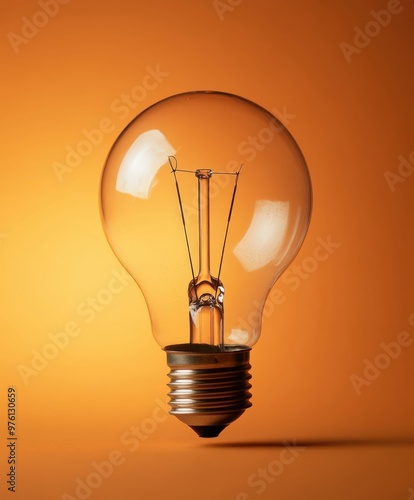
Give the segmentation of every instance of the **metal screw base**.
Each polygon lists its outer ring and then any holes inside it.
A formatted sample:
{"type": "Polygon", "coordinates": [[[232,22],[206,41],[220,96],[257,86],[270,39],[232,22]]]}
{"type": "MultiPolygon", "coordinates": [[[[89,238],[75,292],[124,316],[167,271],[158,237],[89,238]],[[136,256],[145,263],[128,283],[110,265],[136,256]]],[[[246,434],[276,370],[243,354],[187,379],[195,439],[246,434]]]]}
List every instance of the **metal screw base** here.
{"type": "Polygon", "coordinates": [[[245,410],[251,406],[250,380],[251,376],[249,372],[250,367],[249,360],[250,348],[246,346],[225,346],[223,351],[219,347],[202,344],[178,344],[165,347],[167,354],[167,363],[171,370],[169,374],[170,380],[170,413],[189,426],[201,437],[217,437],[224,428],[243,414],[245,410]]]}

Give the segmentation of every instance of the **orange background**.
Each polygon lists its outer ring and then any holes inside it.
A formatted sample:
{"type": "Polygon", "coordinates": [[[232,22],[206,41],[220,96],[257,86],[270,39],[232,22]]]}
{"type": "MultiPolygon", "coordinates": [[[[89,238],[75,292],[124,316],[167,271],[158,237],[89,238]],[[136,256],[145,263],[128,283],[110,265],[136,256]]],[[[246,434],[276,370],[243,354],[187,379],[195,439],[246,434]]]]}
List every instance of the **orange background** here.
{"type": "Polygon", "coordinates": [[[42,1],[8,2],[1,17],[2,102],[0,255],[1,299],[0,491],[7,495],[7,387],[16,387],[18,454],[17,498],[50,500],[76,496],[77,479],[98,482],[83,498],[105,499],[166,498],[189,499],[408,499],[414,486],[413,449],[406,443],[414,438],[414,343],[401,347],[401,353],[357,392],[351,376],[364,377],[365,360],[381,362],[382,343],[396,342],[402,330],[414,339],[413,264],[414,175],[398,173],[400,155],[414,164],[413,88],[414,6],[409,0],[289,2],[262,0],[115,2],[69,0],[55,5],[54,17],[41,15],[42,1]],[[203,441],[173,417],[166,418],[167,370],[164,354],[152,339],[144,299],[136,284],[125,281],[121,292],[110,296],[104,291],[121,267],[105,240],[98,212],[99,179],[108,150],[125,125],[144,108],[171,94],[194,89],[214,89],[239,94],[276,113],[292,133],[307,159],[313,182],[314,208],[310,231],[294,265],[313,270],[292,283],[293,267],[276,283],[259,343],[252,349],[253,407],[214,441],[203,441]],[[51,165],[65,162],[68,146],[75,148],[99,123],[106,129],[98,143],[59,179],[51,165]],[[31,365],[34,350],[41,352],[65,327],[73,335],[59,352],[50,351],[44,366],[24,377],[21,370],[31,365]],[[148,68],[160,71],[159,81],[120,112],[120,99],[148,81],[148,68]],[[355,26],[374,33],[365,46],[346,58],[340,43],[354,44],[355,26]],[[322,239],[337,245],[323,262],[311,260],[322,239]],[[46,25],[25,32],[27,42],[10,42],[10,32],[21,36],[26,18],[46,25]],[[117,463],[107,478],[97,477],[93,463],[108,461],[110,456],[117,463]],[[295,459],[277,470],[287,442],[298,442],[295,459]],[[394,10],[386,27],[372,24],[374,11],[394,10]],[[101,310],[85,315],[88,298],[107,297],[101,310]],[[131,425],[140,428],[143,438],[127,443],[131,425]],[[261,469],[268,470],[267,478],[257,482],[261,469]],[[400,176],[394,185],[388,172],[400,176]]]}

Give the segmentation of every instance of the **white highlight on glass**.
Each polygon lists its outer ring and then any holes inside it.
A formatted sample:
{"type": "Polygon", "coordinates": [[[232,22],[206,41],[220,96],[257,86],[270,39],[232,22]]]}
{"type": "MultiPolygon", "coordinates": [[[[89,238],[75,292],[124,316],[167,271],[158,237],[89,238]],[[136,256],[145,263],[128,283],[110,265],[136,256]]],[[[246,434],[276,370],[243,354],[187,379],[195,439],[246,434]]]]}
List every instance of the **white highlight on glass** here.
{"type": "Polygon", "coordinates": [[[168,156],[173,156],[176,152],[161,131],[154,129],[140,134],[127,151],[121,163],[118,173],[116,184],[116,190],[123,193],[126,193],[138,198],[147,199],[151,190],[156,184],[155,178],[158,171],[168,160],[168,156]]]}
{"type": "Polygon", "coordinates": [[[249,334],[247,331],[239,329],[232,329],[228,337],[228,340],[235,343],[236,344],[243,345],[247,343],[249,338],[249,334]]]}
{"type": "Polygon", "coordinates": [[[288,223],[289,207],[289,201],[280,201],[260,200],[256,202],[255,209],[250,225],[246,233],[242,239],[236,246],[233,251],[234,254],[246,271],[254,271],[263,267],[275,259],[283,243],[288,223]]]}

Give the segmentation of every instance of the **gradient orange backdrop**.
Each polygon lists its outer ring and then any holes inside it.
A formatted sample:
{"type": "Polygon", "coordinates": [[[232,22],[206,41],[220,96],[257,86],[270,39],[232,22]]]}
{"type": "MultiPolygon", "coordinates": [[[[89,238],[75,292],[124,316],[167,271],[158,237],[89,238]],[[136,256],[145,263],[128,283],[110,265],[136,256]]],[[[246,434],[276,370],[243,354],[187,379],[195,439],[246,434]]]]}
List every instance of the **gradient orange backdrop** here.
{"type": "Polygon", "coordinates": [[[0,493],[7,497],[7,387],[17,390],[17,498],[50,500],[63,498],[124,499],[146,498],[209,499],[404,499],[414,498],[414,451],[407,443],[414,438],[414,296],[413,292],[414,128],[413,88],[414,6],[409,0],[289,2],[263,0],[141,1],[23,1],[4,4],[0,23],[2,74],[2,136],[0,244],[1,300],[0,493]],[[239,94],[274,112],[294,135],[308,162],[314,188],[314,212],[308,236],[294,264],[276,284],[259,343],[252,349],[253,407],[214,441],[203,441],[173,417],[166,417],[167,371],[165,355],[152,339],[146,306],[138,286],[126,279],[102,232],[98,203],[99,180],[106,155],[119,133],[142,109],[171,94],[194,89],[214,89],[239,94]],[[69,151],[99,126],[102,137],[66,170],[61,170],[69,151]],[[64,342],[30,373],[32,360],[54,337],[64,342]],[[396,359],[385,358],[383,345],[397,341],[402,330],[408,333],[396,359]],[[355,380],[363,376],[367,361],[384,363],[358,391],[355,380]],[[277,469],[287,443],[298,443],[293,460],[277,469]],[[121,291],[109,298],[105,291],[118,272],[121,291]],[[106,296],[107,304],[92,314],[87,300],[106,296]],[[315,260],[321,242],[334,244],[324,260],[315,260]],[[112,460],[111,470],[97,474],[95,465],[112,460]],[[76,487],[88,478],[90,493],[76,487]],[[138,427],[141,437],[131,439],[131,426],[138,427]]]}

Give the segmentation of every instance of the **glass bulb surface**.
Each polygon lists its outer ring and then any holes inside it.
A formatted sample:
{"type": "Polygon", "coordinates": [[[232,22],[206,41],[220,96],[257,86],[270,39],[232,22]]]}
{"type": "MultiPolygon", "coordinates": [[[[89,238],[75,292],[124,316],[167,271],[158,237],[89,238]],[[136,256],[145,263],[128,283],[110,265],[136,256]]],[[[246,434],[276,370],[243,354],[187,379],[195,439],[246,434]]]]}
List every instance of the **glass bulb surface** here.
{"type": "Polygon", "coordinates": [[[130,123],[115,142],[107,159],[101,180],[101,206],[104,229],[108,240],[116,255],[141,288],[148,306],[153,334],[160,346],[168,351],[173,346],[180,346],[180,352],[228,352],[249,349],[260,336],[262,310],[271,287],[295,257],[305,237],[310,219],[312,194],[309,174],[303,155],[292,136],[278,119],[261,107],[241,97],[221,92],[196,91],[171,96],[147,108],[130,123]]]}

